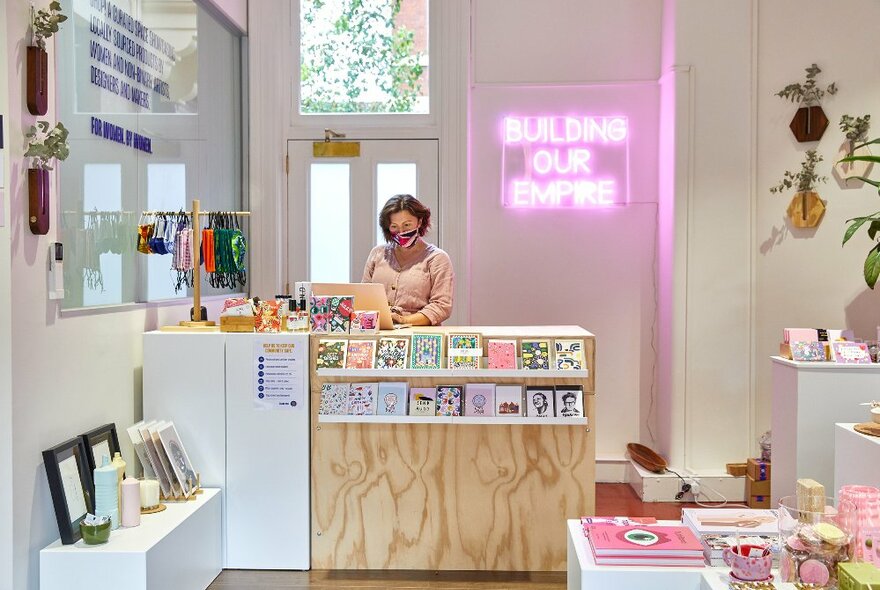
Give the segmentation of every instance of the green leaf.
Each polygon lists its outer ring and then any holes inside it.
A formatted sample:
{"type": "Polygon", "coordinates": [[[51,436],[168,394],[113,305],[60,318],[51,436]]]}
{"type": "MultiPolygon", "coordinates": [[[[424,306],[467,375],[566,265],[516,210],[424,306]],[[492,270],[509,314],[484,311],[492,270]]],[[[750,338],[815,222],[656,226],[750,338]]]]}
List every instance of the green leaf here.
{"type": "Polygon", "coordinates": [[[880,229],[880,220],[874,219],[876,220],[872,221],[868,229],[868,235],[871,240],[874,240],[877,234],[880,229]]]}
{"type": "Polygon", "coordinates": [[[856,218],[852,220],[847,220],[853,222],[847,229],[843,238],[842,245],[845,245],[850,238],[856,233],[861,226],[868,221],[874,219],[874,216],[864,217],[856,218]]]}
{"type": "Polygon", "coordinates": [[[866,258],[864,265],[864,277],[867,284],[872,290],[874,287],[880,274],[880,244],[873,246],[866,258]]]}
{"type": "Polygon", "coordinates": [[[880,188],[880,181],[875,181],[863,176],[852,176],[845,178],[845,181],[852,179],[860,180],[875,187],[880,188]]]}
{"type": "Polygon", "coordinates": [[[880,156],[870,155],[855,155],[851,156],[848,156],[838,161],[841,163],[861,161],[877,163],[880,162],[880,156]]]}

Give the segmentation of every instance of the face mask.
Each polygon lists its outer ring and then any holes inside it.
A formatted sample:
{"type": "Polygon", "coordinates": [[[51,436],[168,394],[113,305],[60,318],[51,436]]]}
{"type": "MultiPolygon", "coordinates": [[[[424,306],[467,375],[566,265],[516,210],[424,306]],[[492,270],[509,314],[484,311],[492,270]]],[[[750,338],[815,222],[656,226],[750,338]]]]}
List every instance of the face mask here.
{"type": "Polygon", "coordinates": [[[392,235],[392,240],[403,248],[410,248],[418,241],[418,228],[402,233],[397,233],[392,235]]]}

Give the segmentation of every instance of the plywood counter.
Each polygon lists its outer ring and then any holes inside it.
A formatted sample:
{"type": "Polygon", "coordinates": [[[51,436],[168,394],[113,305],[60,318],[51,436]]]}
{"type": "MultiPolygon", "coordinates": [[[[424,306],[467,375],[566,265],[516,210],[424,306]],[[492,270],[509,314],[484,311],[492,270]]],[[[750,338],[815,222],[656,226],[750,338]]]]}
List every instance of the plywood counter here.
{"type": "Polygon", "coordinates": [[[566,569],[566,520],[595,513],[595,447],[594,426],[595,340],[592,334],[577,326],[492,327],[411,328],[373,335],[341,335],[350,338],[398,337],[427,332],[480,332],[483,336],[484,354],[486,339],[576,338],[585,340],[586,371],[456,370],[387,371],[315,371],[314,362],[318,341],[330,335],[312,335],[311,348],[312,443],[311,450],[312,568],[323,569],[380,569],[561,571],[566,569]],[[538,424],[525,418],[492,419],[440,418],[423,422],[355,421],[324,420],[319,414],[321,385],[326,382],[365,382],[386,380],[407,381],[410,387],[487,382],[532,385],[582,385],[584,390],[584,420],[538,424]]]}

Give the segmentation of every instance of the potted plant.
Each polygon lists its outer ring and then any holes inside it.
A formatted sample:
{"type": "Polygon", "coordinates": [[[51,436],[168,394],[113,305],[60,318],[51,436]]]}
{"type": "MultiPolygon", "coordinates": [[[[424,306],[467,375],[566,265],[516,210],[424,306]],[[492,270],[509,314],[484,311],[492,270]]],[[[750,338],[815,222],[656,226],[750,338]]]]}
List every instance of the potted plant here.
{"type": "Polygon", "coordinates": [[[789,84],[775,94],[800,106],[789,127],[799,142],[819,141],[828,125],[828,120],[819,103],[825,94],[835,95],[837,91],[836,83],[832,83],[823,89],[817,85],[816,77],[822,70],[814,63],[806,69],[806,79],[803,84],[799,83],[789,84]]]}
{"type": "Polygon", "coordinates": [[[49,228],[49,171],[53,168],[49,165],[52,159],[63,161],[69,154],[68,131],[60,121],[52,128],[47,121],[37,121],[36,126],[31,126],[26,135],[28,139],[28,146],[25,156],[32,158],[32,166],[28,171],[29,217],[29,223],[32,233],[39,235],[45,235],[49,228]]]}
{"type": "Polygon", "coordinates": [[[29,112],[34,115],[40,116],[45,115],[48,109],[48,55],[46,51],[46,40],[59,31],[59,25],[68,18],[61,13],[61,6],[59,2],[53,0],[49,5],[48,10],[39,10],[33,13],[32,22],[32,44],[27,47],[26,59],[27,71],[27,83],[26,100],[29,112]]]}
{"type": "Polygon", "coordinates": [[[785,171],[782,180],[777,184],[770,188],[771,193],[780,193],[795,186],[796,192],[787,210],[788,215],[795,227],[806,228],[818,226],[826,208],[815,189],[817,183],[827,182],[827,177],[818,175],[815,170],[817,164],[823,160],[822,156],[818,155],[815,149],[807,151],[799,172],[785,171]]]}
{"type": "Polygon", "coordinates": [[[838,160],[833,167],[838,178],[844,180],[852,177],[867,176],[872,166],[872,162],[860,161],[843,161],[843,159],[856,155],[872,155],[865,142],[870,126],[871,115],[867,114],[862,117],[854,117],[845,113],[841,118],[839,124],[840,129],[844,134],[846,139],[839,149],[838,160]],[[860,144],[858,148],[858,154],[856,154],[856,144],[860,144]]]}

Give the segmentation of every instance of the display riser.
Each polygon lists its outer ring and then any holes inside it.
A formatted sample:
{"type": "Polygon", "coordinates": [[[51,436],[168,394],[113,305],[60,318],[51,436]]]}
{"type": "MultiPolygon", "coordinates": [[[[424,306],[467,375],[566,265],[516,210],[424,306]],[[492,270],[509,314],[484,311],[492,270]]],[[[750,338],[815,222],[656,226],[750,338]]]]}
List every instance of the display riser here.
{"type": "MultiPolygon", "coordinates": [[[[627,466],[627,476],[626,480],[643,502],[695,502],[693,493],[687,493],[679,500],[674,499],[681,489],[683,483],[679,477],[672,473],[659,474],[648,471],[630,460],[627,466]]],[[[722,501],[719,493],[730,502],[741,503],[745,502],[745,477],[735,477],[728,475],[698,476],[690,476],[684,473],[684,469],[672,468],[690,481],[696,481],[701,487],[700,494],[697,499],[703,503],[714,503],[722,501]]]]}

